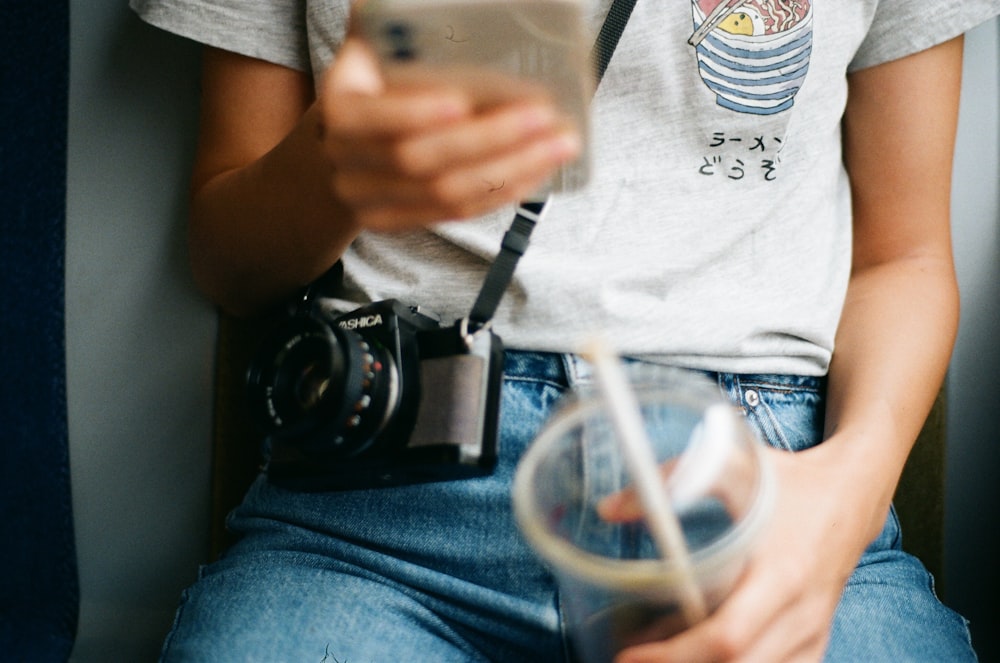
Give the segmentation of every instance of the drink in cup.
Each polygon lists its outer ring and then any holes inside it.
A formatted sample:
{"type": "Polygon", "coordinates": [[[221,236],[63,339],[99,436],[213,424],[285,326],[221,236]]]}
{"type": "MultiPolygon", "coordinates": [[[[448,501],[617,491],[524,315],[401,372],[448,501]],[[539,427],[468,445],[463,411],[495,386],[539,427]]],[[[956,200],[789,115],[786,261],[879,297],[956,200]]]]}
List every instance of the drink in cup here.
{"type": "Polygon", "coordinates": [[[583,663],[606,663],[627,646],[666,639],[715,609],[729,593],[743,571],[759,531],[770,510],[774,490],[763,449],[738,412],[721,398],[717,386],[699,374],[636,362],[627,368],[628,387],[638,404],[637,414],[658,468],[652,478],[676,528],[675,546],[664,546],[645,502],[639,500],[634,471],[615,418],[609,412],[609,400],[595,387],[583,385],[568,395],[520,462],[514,482],[514,511],[525,538],[556,575],[575,653],[583,663]]]}

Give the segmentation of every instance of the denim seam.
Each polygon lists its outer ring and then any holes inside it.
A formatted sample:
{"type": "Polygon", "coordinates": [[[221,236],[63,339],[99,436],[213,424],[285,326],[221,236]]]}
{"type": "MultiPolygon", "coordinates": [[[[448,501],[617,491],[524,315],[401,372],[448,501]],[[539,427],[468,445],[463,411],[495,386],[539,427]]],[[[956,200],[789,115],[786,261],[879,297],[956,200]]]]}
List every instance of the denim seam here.
{"type": "MultiPolygon", "coordinates": [[[[174,615],[170,628],[160,650],[158,658],[159,661],[165,661],[179,628],[188,603],[190,602],[191,588],[189,587],[182,591],[179,603],[174,615]]],[[[205,576],[206,565],[201,565],[198,570],[197,576],[199,580],[205,576]]]]}
{"type": "Polygon", "coordinates": [[[743,378],[740,382],[741,388],[752,388],[784,393],[791,394],[804,392],[808,392],[814,394],[819,394],[821,390],[817,387],[804,385],[800,386],[794,386],[762,380],[757,380],[750,378],[743,378]]]}
{"type": "Polygon", "coordinates": [[[540,384],[552,387],[561,390],[566,388],[566,385],[550,378],[542,378],[526,376],[520,376],[516,375],[512,376],[507,375],[505,379],[510,382],[518,382],[540,384]]]}

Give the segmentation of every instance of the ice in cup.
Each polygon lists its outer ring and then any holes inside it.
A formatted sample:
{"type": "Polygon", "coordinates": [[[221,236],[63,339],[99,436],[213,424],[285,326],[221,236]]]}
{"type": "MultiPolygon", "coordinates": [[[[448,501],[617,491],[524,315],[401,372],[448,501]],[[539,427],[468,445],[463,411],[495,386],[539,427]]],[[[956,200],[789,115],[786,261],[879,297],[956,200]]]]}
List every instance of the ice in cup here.
{"type": "Polygon", "coordinates": [[[595,387],[583,386],[568,394],[522,459],[514,479],[513,500],[516,519],[526,539],[557,577],[561,601],[577,658],[584,663],[606,663],[627,646],[664,639],[688,627],[681,588],[695,584],[709,614],[723,601],[742,573],[760,529],[770,511],[775,486],[761,446],[737,410],[723,400],[716,385],[700,374],[636,362],[628,367],[627,376],[639,405],[644,427],[657,460],[660,485],[683,533],[687,560],[664,558],[647,529],[607,406],[595,387]]]}

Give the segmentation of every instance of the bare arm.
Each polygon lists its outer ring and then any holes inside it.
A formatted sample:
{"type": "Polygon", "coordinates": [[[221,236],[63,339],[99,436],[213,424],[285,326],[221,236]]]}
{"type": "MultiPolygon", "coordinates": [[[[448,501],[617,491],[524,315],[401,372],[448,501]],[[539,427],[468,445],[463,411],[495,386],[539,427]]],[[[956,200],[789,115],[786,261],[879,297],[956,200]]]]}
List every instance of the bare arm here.
{"type": "Polygon", "coordinates": [[[738,588],[711,618],[669,641],[634,648],[622,654],[619,661],[818,661],[826,648],[833,614],[844,586],[865,547],[880,531],[905,461],[943,379],[956,333],[958,297],[950,246],[950,185],[961,66],[961,38],[920,53],[851,75],[844,145],[854,202],[854,264],[830,373],[826,442],[801,453],[771,452],[779,480],[778,504],[767,534],[738,588]]]}
{"type": "Polygon", "coordinates": [[[385,88],[366,49],[352,36],[323,80],[323,98],[314,99],[312,78],[302,72],[210,48],[204,58],[201,129],[194,174],[189,242],[195,279],[211,299],[233,313],[249,314],[279,300],[327,271],[362,230],[402,231],[445,220],[470,218],[525,196],[579,151],[579,136],[559,120],[549,101],[535,97],[512,98],[499,105],[484,106],[460,88],[390,90],[385,88]],[[505,181],[503,189],[490,190],[489,182],[505,181]]]}
{"type": "Polygon", "coordinates": [[[349,244],[355,232],[348,213],[331,194],[327,181],[329,169],[318,149],[319,120],[313,104],[312,80],[302,72],[219,50],[207,49],[204,56],[201,128],[194,172],[189,242],[195,279],[212,300],[237,313],[249,312],[284,295],[323,272],[349,244]]]}
{"type": "Polygon", "coordinates": [[[845,162],[851,176],[855,223],[852,276],[830,372],[827,433],[832,439],[866,437],[878,440],[878,454],[858,444],[842,444],[846,462],[871,472],[865,484],[882,490],[874,496],[870,538],[879,532],[905,461],[944,379],[957,331],[959,299],[952,254],[950,220],[952,166],[961,77],[962,42],[960,38],[905,61],[858,73],[851,78],[851,99],[845,119],[845,162]]]}

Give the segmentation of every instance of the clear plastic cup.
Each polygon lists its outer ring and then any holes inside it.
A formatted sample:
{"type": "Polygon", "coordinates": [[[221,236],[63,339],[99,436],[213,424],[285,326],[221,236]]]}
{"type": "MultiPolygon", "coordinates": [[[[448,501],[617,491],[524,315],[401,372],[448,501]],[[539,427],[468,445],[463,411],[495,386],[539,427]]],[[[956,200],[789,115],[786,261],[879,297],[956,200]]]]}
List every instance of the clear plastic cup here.
{"type": "Polygon", "coordinates": [[[585,663],[605,663],[627,646],[664,639],[690,626],[682,608],[683,588],[693,580],[709,614],[724,600],[743,571],[759,531],[772,507],[774,486],[763,449],[737,410],[723,400],[716,385],[700,374],[647,364],[630,364],[627,370],[657,462],[662,488],[683,533],[687,560],[663,558],[646,526],[638,500],[629,498],[631,481],[614,426],[596,387],[583,386],[569,393],[520,462],[514,481],[513,501],[516,518],[525,538],[555,574],[576,656],[585,663]]]}

